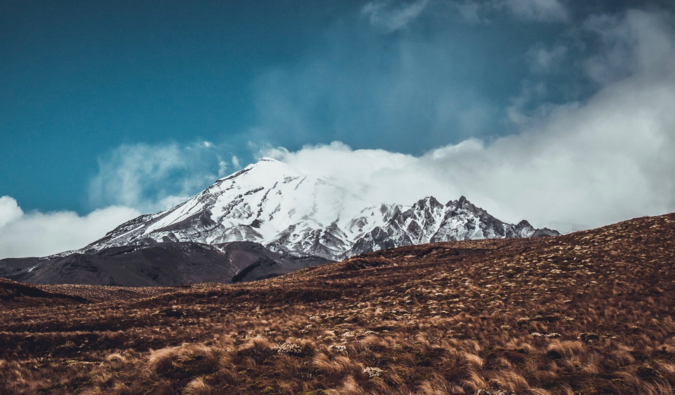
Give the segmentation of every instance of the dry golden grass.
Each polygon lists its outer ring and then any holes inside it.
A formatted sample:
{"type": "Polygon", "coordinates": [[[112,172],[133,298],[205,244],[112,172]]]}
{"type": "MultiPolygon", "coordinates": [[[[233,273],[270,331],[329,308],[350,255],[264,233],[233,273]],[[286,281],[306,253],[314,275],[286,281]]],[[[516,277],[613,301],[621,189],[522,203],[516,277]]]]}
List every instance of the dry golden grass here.
{"type": "Polygon", "coordinates": [[[554,238],[530,240],[494,240],[432,244],[378,252],[260,282],[234,285],[202,284],[187,288],[160,288],[126,289],[110,287],[62,286],[29,287],[1,281],[0,364],[0,394],[318,394],[673,394],[675,375],[675,214],[657,217],[642,218],[599,229],[554,238]]]}

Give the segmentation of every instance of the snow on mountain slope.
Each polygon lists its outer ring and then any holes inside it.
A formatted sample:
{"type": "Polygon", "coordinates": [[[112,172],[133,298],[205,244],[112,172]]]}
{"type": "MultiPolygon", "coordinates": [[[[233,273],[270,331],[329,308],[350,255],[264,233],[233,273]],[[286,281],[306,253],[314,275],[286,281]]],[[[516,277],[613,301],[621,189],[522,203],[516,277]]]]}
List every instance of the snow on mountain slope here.
{"type": "Polygon", "coordinates": [[[516,225],[503,223],[470,203],[464,197],[443,205],[430,196],[409,207],[400,205],[373,205],[320,178],[300,172],[277,160],[265,158],[259,162],[220,180],[191,199],[173,208],[157,214],[141,216],[117,227],[100,240],[86,247],[81,251],[97,251],[107,247],[164,242],[191,242],[218,244],[233,241],[253,241],[264,245],[274,251],[302,256],[309,255],[337,260],[360,253],[406,245],[451,240],[552,235],[558,233],[547,229],[537,230],[524,221],[516,225]]]}

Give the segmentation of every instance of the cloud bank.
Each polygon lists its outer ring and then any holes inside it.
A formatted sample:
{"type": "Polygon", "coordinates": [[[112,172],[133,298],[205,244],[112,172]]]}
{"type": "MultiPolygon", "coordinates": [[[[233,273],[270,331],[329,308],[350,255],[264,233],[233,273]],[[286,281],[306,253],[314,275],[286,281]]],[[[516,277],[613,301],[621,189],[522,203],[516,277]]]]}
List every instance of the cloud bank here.
{"type": "Polygon", "coordinates": [[[268,149],[263,154],[273,156],[309,172],[314,172],[371,200],[408,203],[429,194],[443,200],[455,199],[462,194],[500,218],[514,222],[526,217],[537,226],[547,226],[566,231],[603,225],[634,217],[675,211],[675,69],[675,37],[672,21],[661,15],[638,11],[630,11],[620,17],[590,19],[582,28],[585,34],[596,34],[600,41],[600,50],[584,62],[582,68],[600,89],[586,101],[557,105],[547,104],[546,109],[533,116],[518,133],[487,141],[474,138],[428,151],[425,155],[416,156],[377,150],[354,150],[339,142],[328,145],[308,146],[292,152],[284,149],[268,149]]]}
{"type": "Polygon", "coordinates": [[[547,226],[567,231],[603,225],[638,216],[661,214],[675,209],[675,142],[675,83],[653,87],[638,80],[614,86],[600,93],[587,104],[576,108],[559,108],[540,129],[498,139],[489,143],[474,139],[436,149],[421,156],[413,156],[379,150],[353,150],[340,143],[321,146],[310,146],[294,152],[277,149],[264,152],[308,172],[322,175],[330,181],[347,188],[371,201],[395,202],[409,204],[426,195],[433,195],[445,201],[464,195],[499,218],[513,222],[526,218],[538,226],[547,226]]]}
{"type": "Polygon", "coordinates": [[[85,216],[81,216],[74,212],[67,211],[46,213],[38,212],[32,212],[24,213],[15,200],[8,196],[2,196],[0,200],[0,258],[45,256],[73,249],[78,249],[100,238],[120,224],[139,215],[139,212],[131,208],[114,206],[96,210],[85,216]]]}

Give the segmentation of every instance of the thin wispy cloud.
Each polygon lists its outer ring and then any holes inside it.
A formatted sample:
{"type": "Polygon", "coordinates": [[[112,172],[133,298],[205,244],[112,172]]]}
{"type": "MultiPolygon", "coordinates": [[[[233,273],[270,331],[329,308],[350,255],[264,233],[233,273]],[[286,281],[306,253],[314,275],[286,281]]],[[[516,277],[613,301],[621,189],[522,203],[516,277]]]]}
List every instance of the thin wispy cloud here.
{"type": "Polygon", "coordinates": [[[532,71],[536,73],[547,73],[552,71],[555,69],[560,67],[568,52],[568,49],[562,45],[557,45],[550,49],[543,46],[537,46],[532,48],[527,54],[529,58],[532,71]]]}
{"type": "Polygon", "coordinates": [[[172,207],[182,202],[227,173],[239,169],[238,159],[232,156],[212,142],[205,141],[186,145],[174,143],[150,145],[141,143],[130,145],[122,145],[99,159],[99,169],[97,175],[91,180],[89,188],[89,201],[95,207],[104,207],[111,204],[131,207],[142,212],[154,212],[172,207]]]}
{"type": "Polygon", "coordinates": [[[456,50],[459,44],[453,44],[453,34],[443,29],[431,31],[424,39],[414,36],[398,37],[392,40],[372,34],[372,30],[354,29],[350,26],[338,25],[327,28],[325,45],[308,52],[301,60],[289,66],[280,66],[259,74],[252,89],[256,104],[256,124],[246,132],[252,141],[266,141],[285,146],[296,147],[311,142],[345,141],[356,146],[376,146],[392,150],[403,146],[420,151],[446,142],[484,133],[494,133],[499,115],[499,98],[495,97],[495,80],[503,82],[496,72],[513,66],[509,64],[493,65],[485,63],[476,64],[474,49],[456,50]]]}
{"type": "Polygon", "coordinates": [[[422,12],[426,9],[431,0],[417,0],[409,3],[396,6],[390,1],[380,1],[367,3],[361,10],[361,15],[367,18],[372,25],[383,30],[384,32],[389,33],[405,28],[409,23],[419,17],[422,12]]]}
{"type": "Polygon", "coordinates": [[[485,6],[479,3],[470,1],[460,2],[453,1],[449,1],[445,4],[448,5],[450,9],[456,11],[464,22],[471,24],[476,24],[488,22],[488,20],[484,15],[486,10],[485,6]]]}
{"type": "Polygon", "coordinates": [[[672,43],[675,35],[675,16],[667,12],[648,12],[636,10],[629,10],[623,15],[598,15],[590,17],[581,27],[579,31],[594,33],[603,49],[584,61],[583,65],[587,74],[595,81],[600,84],[605,84],[617,81],[633,74],[647,74],[651,75],[672,70],[672,62],[675,57],[675,48],[672,43]]]}
{"type": "Polygon", "coordinates": [[[529,21],[550,22],[563,22],[568,20],[568,14],[566,8],[559,0],[496,0],[492,5],[498,10],[505,10],[510,12],[515,16],[521,19],[529,21]]]}
{"type": "Polygon", "coordinates": [[[513,18],[525,22],[550,23],[556,23],[567,22],[569,19],[569,12],[563,3],[558,0],[446,0],[440,0],[438,3],[457,13],[463,21],[469,24],[488,23],[504,15],[508,15],[513,18]]]}

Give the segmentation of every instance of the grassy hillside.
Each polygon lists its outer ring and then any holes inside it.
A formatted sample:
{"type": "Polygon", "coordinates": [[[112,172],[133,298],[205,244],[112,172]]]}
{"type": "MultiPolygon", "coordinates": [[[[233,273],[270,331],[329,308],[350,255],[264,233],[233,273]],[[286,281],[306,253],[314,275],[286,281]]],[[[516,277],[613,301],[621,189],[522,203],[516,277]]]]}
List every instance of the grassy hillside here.
{"type": "MultiPolygon", "coordinates": [[[[356,257],[339,263],[306,269],[273,279],[236,285],[203,284],[186,288],[127,288],[72,286],[35,286],[36,293],[5,299],[0,302],[0,393],[173,394],[368,394],[672,394],[675,380],[675,214],[656,217],[640,218],[599,229],[546,239],[454,242],[400,248],[356,257]]],[[[1,282],[0,296],[6,288],[17,283],[1,282]]]]}

